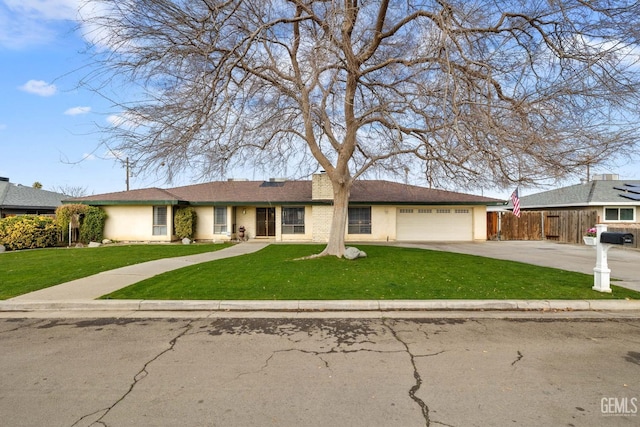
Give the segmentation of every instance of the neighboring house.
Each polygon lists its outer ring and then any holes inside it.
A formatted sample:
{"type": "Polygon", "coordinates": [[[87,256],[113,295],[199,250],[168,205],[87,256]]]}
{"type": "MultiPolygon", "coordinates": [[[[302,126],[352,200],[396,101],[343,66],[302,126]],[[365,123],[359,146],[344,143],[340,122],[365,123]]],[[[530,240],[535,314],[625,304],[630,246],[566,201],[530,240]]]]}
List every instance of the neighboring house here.
{"type": "MultiPolygon", "coordinates": [[[[233,180],[207,183],[166,189],[152,188],[105,194],[65,200],[64,203],[82,203],[103,208],[108,216],[105,227],[104,237],[118,241],[169,241],[176,240],[172,218],[178,208],[191,205],[197,212],[196,240],[221,241],[237,239],[242,226],[248,239],[260,238],[291,242],[324,242],[328,240],[332,214],[332,188],[327,174],[315,174],[310,181],[292,181],[277,179],[266,181],[249,181],[233,180]]],[[[486,206],[502,202],[494,199],[385,181],[356,181],[351,192],[346,241],[463,241],[486,240],[486,206]]]]}
{"type": "Polygon", "coordinates": [[[35,188],[10,183],[8,178],[0,177],[0,218],[9,217],[19,215],[53,215],[57,207],[62,205],[62,200],[68,197],[62,194],[35,188]]]}
{"type": "Polygon", "coordinates": [[[520,210],[597,210],[598,222],[618,225],[638,223],[640,211],[640,181],[635,180],[619,180],[616,175],[602,175],[591,181],[521,197],[520,202],[520,210]]]}

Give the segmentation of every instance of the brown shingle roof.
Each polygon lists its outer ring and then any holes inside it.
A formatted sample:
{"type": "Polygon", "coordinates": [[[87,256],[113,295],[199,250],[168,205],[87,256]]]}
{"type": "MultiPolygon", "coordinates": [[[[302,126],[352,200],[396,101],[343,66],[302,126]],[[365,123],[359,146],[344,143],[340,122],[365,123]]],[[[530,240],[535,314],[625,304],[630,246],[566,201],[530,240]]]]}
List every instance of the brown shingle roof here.
{"type": "Polygon", "coordinates": [[[65,203],[75,203],[80,202],[84,203],[91,202],[101,202],[126,203],[140,202],[141,203],[164,202],[175,204],[183,200],[168,190],[157,188],[149,188],[145,189],[141,189],[126,191],[94,195],[70,199],[64,200],[65,203]]]}
{"type": "Polygon", "coordinates": [[[169,190],[183,199],[193,203],[311,203],[311,181],[217,181],[208,183],[198,184],[174,188],[169,190]]]}
{"type": "Polygon", "coordinates": [[[432,203],[436,204],[449,203],[475,203],[482,204],[484,203],[503,202],[496,199],[462,193],[440,190],[380,180],[370,180],[368,181],[356,181],[352,187],[350,202],[357,202],[386,203],[432,203]]]}
{"type": "MultiPolygon", "coordinates": [[[[68,203],[77,202],[103,204],[133,203],[137,202],[147,204],[155,202],[205,204],[268,204],[301,203],[308,204],[312,203],[312,181],[216,181],[212,182],[178,187],[165,190],[157,188],[144,189],[90,196],[64,201],[68,203]]],[[[492,204],[503,201],[486,197],[433,189],[380,180],[356,181],[352,189],[350,201],[356,203],[447,204],[492,204]]]]}

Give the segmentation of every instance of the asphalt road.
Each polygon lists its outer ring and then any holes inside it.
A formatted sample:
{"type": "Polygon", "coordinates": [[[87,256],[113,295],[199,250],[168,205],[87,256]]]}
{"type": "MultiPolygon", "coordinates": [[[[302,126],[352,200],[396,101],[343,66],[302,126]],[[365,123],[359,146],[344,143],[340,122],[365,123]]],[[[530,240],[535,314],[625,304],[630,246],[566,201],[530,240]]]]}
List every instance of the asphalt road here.
{"type": "Polygon", "coordinates": [[[465,426],[638,426],[640,417],[640,320],[631,318],[605,319],[374,319],[286,319],[282,318],[152,319],[0,319],[0,423],[4,426],[465,426]]]}

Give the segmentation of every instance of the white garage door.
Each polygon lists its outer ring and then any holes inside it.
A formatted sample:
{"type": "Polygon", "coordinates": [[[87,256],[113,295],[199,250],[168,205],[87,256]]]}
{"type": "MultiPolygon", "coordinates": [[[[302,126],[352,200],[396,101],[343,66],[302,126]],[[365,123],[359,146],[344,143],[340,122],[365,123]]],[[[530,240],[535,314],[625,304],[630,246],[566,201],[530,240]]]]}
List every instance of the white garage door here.
{"type": "Polygon", "coordinates": [[[473,216],[471,208],[456,208],[452,207],[432,208],[399,208],[397,211],[397,241],[469,241],[473,240],[473,216]]]}

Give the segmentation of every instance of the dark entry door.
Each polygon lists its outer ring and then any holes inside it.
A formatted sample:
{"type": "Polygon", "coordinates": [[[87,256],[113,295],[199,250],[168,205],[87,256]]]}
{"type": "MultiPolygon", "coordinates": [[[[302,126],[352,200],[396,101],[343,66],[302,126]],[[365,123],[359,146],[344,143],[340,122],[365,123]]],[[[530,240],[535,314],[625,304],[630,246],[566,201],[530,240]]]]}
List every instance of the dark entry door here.
{"type": "Polygon", "coordinates": [[[275,208],[257,208],[256,216],[257,220],[256,229],[257,230],[256,235],[260,237],[268,237],[275,236],[275,208]]]}

